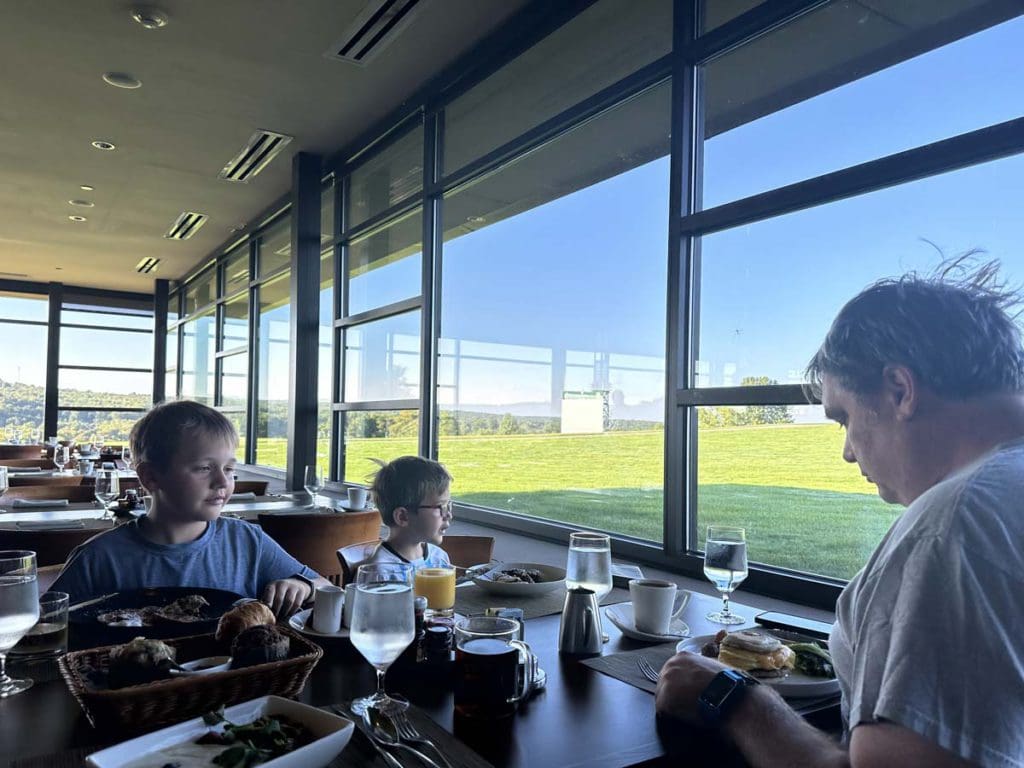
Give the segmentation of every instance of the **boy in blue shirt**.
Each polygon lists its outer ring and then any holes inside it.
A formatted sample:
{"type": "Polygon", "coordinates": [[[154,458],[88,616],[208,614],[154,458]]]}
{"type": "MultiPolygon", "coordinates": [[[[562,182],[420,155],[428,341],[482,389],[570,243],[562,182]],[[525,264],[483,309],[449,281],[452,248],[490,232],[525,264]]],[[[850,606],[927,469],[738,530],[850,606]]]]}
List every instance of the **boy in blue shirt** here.
{"type": "Polygon", "coordinates": [[[376,475],[371,490],[384,524],[388,526],[389,534],[387,540],[381,543],[368,562],[375,563],[400,562],[410,563],[417,567],[450,567],[449,556],[440,546],[443,536],[453,519],[450,492],[451,476],[443,466],[437,462],[417,456],[403,456],[383,466],[376,475]]]}
{"type": "Polygon", "coordinates": [[[148,514],[95,537],[73,550],[52,589],[67,592],[73,602],[108,593],[149,587],[182,586],[217,588],[264,600],[278,616],[289,616],[309,598],[315,586],[328,583],[315,572],[298,562],[254,524],[220,516],[233,490],[237,434],[231,422],[215,409],[192,401],[159,403],[134,425],[129,440],[139,480],[153,499],[148,514]]]}

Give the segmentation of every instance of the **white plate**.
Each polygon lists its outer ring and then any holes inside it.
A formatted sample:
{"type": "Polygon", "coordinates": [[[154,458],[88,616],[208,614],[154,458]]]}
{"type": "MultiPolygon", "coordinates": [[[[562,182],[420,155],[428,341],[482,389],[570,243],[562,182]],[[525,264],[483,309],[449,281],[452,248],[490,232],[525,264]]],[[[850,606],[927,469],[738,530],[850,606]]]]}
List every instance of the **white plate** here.
{"type": "MultiPolygon", "coordinates": [[[[320,768],[327,765],[345,748],[351,737],[354,726],[350,720],[320,709],[276,696],[267,696],[229,707],[225,711],[225,718],[235,724],[247,724],[264,715],[282,715],[309,728],[317,739],[307,745],[268,762],[260,763],[261,768],[320,768]]],[[[92,754],[87,759],[87,764],[96,768],[119,768],[149,753],[194,741],[210,729],[199,717],[119,744],[92,754]]],[[[153,764],[157,766],[161,765],[158,757],[153,764]]]]}
{"type": "Polygon", "coordinates": [[[311,636],[333,638],[347,638],[350,634],[349,628],[342,626],[339,631],[332,633],[322,633],[315,630],[312,623],[312,608],[308,608],[300,611],[292,615],[289,619],[289,626],[293,629],[301,633],[311,636]]]}
{"type": "Polygon", "coordinates": [[[687,637],[690,632],[688,625],[679,618],[673,619],[669,625],[670,632],[664,635],[646,632],[636,629],[632,603],[622,603],[606,607],[605,613],[611,622],[626,636],[635,640],[647,642],[667,642],[687,637]]]}
{"type": "MultiPolygon", "coordinates": [[[[835,678],[830,679],[818,677],[811,677],[791,670],[787,676],[779,678],[763,678],[761,682],[770,685],[781,695],[785,697],[813,697],[833,694],[839,692],[839,681],[835,678]]],[[[700,655],[702,646],[714,639],[715,635],[704,635],[682,640],[677,646],[677,651],[686,651],[700,655]]]]}
{"type": "Polygon", "coordinates": [[[481,574],[472,576],[472,581],[486,591],[494,594],[508,596],[535,596],[548,593],[554,589],[565,589],[565,569],[557,566],[535,563],[506,562],[496,564],[489,570],[481,574]],[[522,569],[535,569],[540,571],[543,581],[538,583],[505,583],[493,581],[488,577],[501,571],[515,568],[522,569]]]}

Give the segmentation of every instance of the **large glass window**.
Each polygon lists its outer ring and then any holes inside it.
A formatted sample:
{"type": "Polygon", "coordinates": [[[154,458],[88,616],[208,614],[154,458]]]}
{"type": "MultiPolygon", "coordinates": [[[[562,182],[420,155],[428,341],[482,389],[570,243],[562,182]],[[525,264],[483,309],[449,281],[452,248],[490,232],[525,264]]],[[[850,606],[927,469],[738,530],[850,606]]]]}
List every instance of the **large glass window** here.
{"type": "Polygon", "coordinates": [[[216,342],[216,329],[214,313],[212,309],[188,321],[183,324],[182,351],[181,396],[211,405],[214,404],[214,385],[216,342]]]}
{"type": "Polygon", "coordinates": [[[247,346],[249,333],[248,324],[248,309],[249,297],[247,291],[224,302],[223,321],[223,334],[221,348],[223,352],[247,346]]]}
{"type": "Polygon", "coordinates": [[[444,201],[444,262],[438,397],[440,412],[439,457],[455,476],[457,500],[658,541],[662,536],[665,311],[667,270],[669,87],[666,83],[639,95],[444,201]]]}
{"type": "Polygon", "coordinates": [[[222,295],[228,296],[248,286],[250,279],[249,263],[250,259],[250,249],[248,239],[245,242],[235,248],[227,255],[224,265],[224,287],[222,295]]]}
{"type": "Polygon", "coordinates": [[[68,440],[78,443],[115,444],[122,446],[126,444],[132,427],[143,414],[138,410],[130,411],[58,410],[58,435],[61,440],[68,440]]]}
{"type": "Polygon", "coordinates": [[[46,373],[48,302],[46,297],[0,291],[0,333],[4,337],[3,352],[0,356],[0,441],[25,443],[39,441],[42,435],[46,373]]]}
{"type": "Polygon", "coordinates": [[[212,268],[193,279],[185,288],[184,311],[186,315],[190,315],[213,302],[216,296],[216,273],[212,268]]]}
{"type": "Polygon", "coordinates": [[[291,241],[289,216],[285,214],[264,230],[260,235],[257,261],[258,265],[258,273],[261,279],[290,264],[291,260],[291,241]]]}
{"type": "Polygon", "coordinates": [[[356,314],[374,308],[419,295],[421,290],[421,261],[422,213],[418,209],[383,229],[351,243],[348,248],[348,314],[356,314]]]}
{"type": "Polygon", "coordinates": [[[349,402],[416,398],[419,394],[420,350],[420,313],[415,311],[367,323],[347,329],[345,333],[344,400],[349,402]]]}
{"type": "Polygon", "coordinates": [[[419,413],[414,410],[344,412],[339,415],[345,446],[344,465],[342,475],[345,482],[369,486],[381,462],[390,461],[401,456],[417,454],[417,437],[419,426],[419,413]]]}
{"type": "Polygon", "coordinates": [[[333,366],[334,270],[333,249],[322,253],[320,264],[319,320],[318,327],[317,432],[317,465],[326,476],[330,475],[330,453],[333,393],[333,366]]]}
{"type": "Polygon", "coordinates": [[[244,352],[221,357],[221,385],[219,409],[233,422],[239,434],[240,442],[237,455],[242,462],[246,454],[246,408],[248,401],[248,355],[244,352]]]}
{"type": "Polygon", "coordinates": [[[290,296],[289,271],[259,287],[259,321],[257,358],[258,364],[258,389],[256,437],[256,464],[286,469],[287,457],[287,437],[290,358],[290,296]]]}
{"type": "Polygon", "coordinates": [[[422,189],[423,177],[423,128],[421,123],[361,165],[351,174],[349,188],[348,227],[354,227],[418,192],[422,189]]]}

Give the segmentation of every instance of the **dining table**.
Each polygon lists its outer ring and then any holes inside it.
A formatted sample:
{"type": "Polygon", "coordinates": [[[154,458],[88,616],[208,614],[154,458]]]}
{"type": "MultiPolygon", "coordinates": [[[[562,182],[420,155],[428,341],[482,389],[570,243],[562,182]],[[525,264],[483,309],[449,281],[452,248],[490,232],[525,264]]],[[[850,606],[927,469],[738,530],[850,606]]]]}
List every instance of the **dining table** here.
{"type": "MultiPolygon", "coordinates": [[[[426,675],[420,664],[393,667],[386,676],[388,692],[401,694],[445,736],[456,739],[495,768],[617,768],[624,766],[708,765],[720,768],[747,764],[737,752],[714,733],[655,717],[653,693],[593,668],[586,658],[562,655],[558,649],[560,615],[552,614],[524,621],[525,637],[546,675],[546,685],[507,719],[492,721],[464,719],[454,713],[451,670],[437,669],[426,675]]],[[[79,766],[88,753],[123,740],[116,732],[94,730],[58,674],[40,678],[30,690],[0,702],[0,749],[10,768],[40,768],[44,766],[79,766]]],[[[375,672],[345,637],[313,638],[325,651],[297,698],[303,703],[344,712],[351,699],[368,694],[375,688],[375,672]]],[[[646,656],[661,661],[674,651],[674,643],[646,644],[627,638],[610,621],[603,622],[609,639],[599,658],[646,656]]],[[[689,626],[691,636],[713,634],[718,628],[703,617],[720,604],[719,599],[695,592],[681,617],[689,626]]],[[[834,730],[838,728],[838,695],[824,700],[792,702],[794,708],[814,724],[834,730]]],[[[757,612],[741,603],[734,603],[734,610],[750,617],[757,612]]]]}

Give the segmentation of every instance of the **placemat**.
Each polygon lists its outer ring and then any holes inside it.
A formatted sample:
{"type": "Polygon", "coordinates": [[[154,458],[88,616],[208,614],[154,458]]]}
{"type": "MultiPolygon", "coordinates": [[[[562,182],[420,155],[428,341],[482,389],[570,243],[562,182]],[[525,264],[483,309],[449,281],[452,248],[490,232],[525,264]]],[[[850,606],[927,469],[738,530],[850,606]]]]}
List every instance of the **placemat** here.
{"type": "MultiPolygon", "coordinates": [[[[423,736],[432,740],[443,752],[454,768],[494,768],[491,764],[469,747],[439,726],[430,717],[415,706],[411,706],[407,713],[411,722],[423,736]]],[[[323,707],[327,711],[347,717],[357,725],[352,738],[344,750],[329,764],[329,768],[390,768],[385,761],[374,748],[363,730],[361,721],[352,716],[346,703],[337,709],[330,707],[323,707]]],[[[45,754],[8,762],[8,768],[83,768],[85,757],[105,747],[94,746],[67,750],[57,753],[45,754]]],[[[403,765],[418,763],[414,756],[403,750],[396,750],[395,754],[403,765]]],[[[428,747],[425,753],[436,759],[428,747]]]]}
{"type": "MultiPolygon", "coordinates": [[[[555,589],[535,597],[517,597],[497,595],[486,591],[477,584],[458,587],[456,591],[455,612],[466,615],[482,614],[489,607],[513,607],[523,609],[525,620],[561,613],[564,605],[566,593],[564,589],[555,589]]],[[[628,589],[614,588],[600,601],[601,606],[629,601],[630,597],[628,589]]]]}

